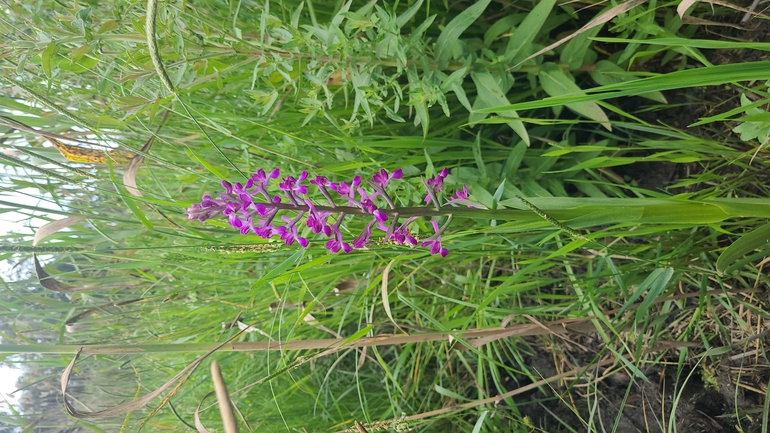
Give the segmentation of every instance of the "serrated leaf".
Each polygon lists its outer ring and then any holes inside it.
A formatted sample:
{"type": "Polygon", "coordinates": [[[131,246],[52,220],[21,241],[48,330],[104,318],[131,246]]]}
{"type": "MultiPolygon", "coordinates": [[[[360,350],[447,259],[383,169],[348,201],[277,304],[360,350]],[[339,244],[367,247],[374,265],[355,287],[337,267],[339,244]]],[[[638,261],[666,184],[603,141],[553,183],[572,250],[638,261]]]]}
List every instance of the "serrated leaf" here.
{"type": "MultiPolygon", "coordinates": [[[[434,58],[437,62],[439,71],[447,68],[450,59],[453,46],[462,34],[483,12],[492,0],[481,0],[463,11],[448,23],[436,41],[434,58]]],[[[551,2],[556,0],[547,0],[551,2]]]]}
{"type": "MultiPolygon", "coordinates": [[[[586,95],[557,64],[547,63],[543,65],[538,76],[544,91],[550,96],[555,97],[568,95],[573,96],[586,95]]],[[[584,116],[601,123],[607,130],[612,131],[611,125],[607,116],[598,104],[594,102],[575,102],[564,104],[571,110],[576,113],[584,116]]]]}

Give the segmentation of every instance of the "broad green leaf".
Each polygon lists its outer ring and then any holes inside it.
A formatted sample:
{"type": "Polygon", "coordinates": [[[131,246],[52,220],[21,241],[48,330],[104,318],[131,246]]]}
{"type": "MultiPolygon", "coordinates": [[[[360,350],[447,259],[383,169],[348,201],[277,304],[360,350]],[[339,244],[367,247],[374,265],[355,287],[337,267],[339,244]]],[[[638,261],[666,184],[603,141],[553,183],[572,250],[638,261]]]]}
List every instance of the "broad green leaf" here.
{"type": "Polygon", "coordinates": [[[491,43],[506,32],[513,30],[515,26],[521,22],[526,15],[524,14],[515,14],[511,15],[508,15],[498,20],[485,32],[484,39],[484,45],[488,47],[492,44],[491,43]]]}
{"type": "Polygon", "coordinates": [[[453,46],[462,34],[483,12],[492,0],[481,0],[469,7],[459,14],[447,24],[436,42],[434,57],[440,70],[446,69],[450,59],[453,46]]]}
{"type": "Polygon", "coordinates": [[[41,55],[41,58],[43,70],[47,77],[50,79],[52,75],[51,61],[54,56],[59,52],[59,48],[54,41],[51,41],[41,55]]]}
{"type": "Polygon", "coordinates": [[[458,100],[461,104],[465,108],[470,112],[474,111],[462,86],[458,83],[451,84],[451,89],[455,94],[458,100]]]}
{"type": "Polygon", "coordinates": [[[408,9],[403,14],[396,18],[396,24],[398,28],[403,27],[416,13],[423,4],[423,0],[419,0],[408,9]]]}
{"type": "Polygon", "coordinates": [[[562,38],[530,55],[523,59],[513,65],[512,69],[518,68],[522,64],[527,61],[551,50],[595,27],[600,26],[607,22],[647,1],[645,0],[629,0],[609,9],[597,16],[579,30],[566,37],[562,38]]]}
{"type": "Polygon", "coordinates": [[[740,134],[741,140],[748,141],[756,138],[761,144],[767,142],[770,135],[770,112],[766,112],[758,107],[753,107],[751,101],[747,98],[745,94],[741,94],[741,106],[746,108],[746,114],[748,115],[735,120],[744,122],[733,129],[733,132],[740,134]]]}
{"type": "MultiPolygon", "coordinates": [[[[580,95],[584,93],[558,65],[551,63],[545,63],[538,75],[544,91],[550,96],[555,97],[571,95],[580,95]]],[[[577,102],[564,104],[571,110],[579,114],[601,123],[601,125],[611,132],[612,128],[608,118],[599,105],[594,102],[577,102]]]]}
{"type": "MultiPolygon", "coordinates": [[[[636,80],[638,77],[631,72],[625,70],[614,63],[607,60],[600,60],[594,66],[594,70],[589,72],[592,79],[599,85],[605,85],[614,84],[636,80]]],[[[657,102],[666,104],[667,100],[661,92],[655,91],[638,95],[657,102]]]]}
{"type": "Polygon", "coordinates": [[[112,20],[108,20],[108,21],[103,22],[99,27],[96,32],[97,34],[101,34],[107,32],[117,29],[119,25],[116,21],[112,20]]]}
{"type": "Polygon", "coordinates": [[[564,47],[560,57],[560,62],[569,66],[570,70],[575,70],[582,66],[587,53],[590,48],[592,42],[590,38],[597,35],[602,26],[597,26],[578,35],[569,41],[564,47]]]}
{"type": "Polygon", "coordinates": [[[733,270],[739,259],[748,253],[762,247],[766,247],[770,241],[770,223],[768,223],[742,236],[723,251],[717,260],[716,267],[718,272],[723,273],[733,270]]]}
{"type": "MultiPolygon", "coordinates": [[[[497,80],[488,71],[472,72],[471,77],[476,85],[478,94],[473,106],[474,110],[469,119],[470,122],[475,122],[481,120],[487,116],[476,113],[478,109],[503,105],[507,105],[508,101],[501,88],[497,80]]],[[[498,112],[499,115],[512,119],[507,123],[516,134],[529,146],[530,142],[529,137],[522,121],[517,120],[519,116],[515,111],[509,110],[498,112]]]]}
{"type": "Polygon", "coordinates": [[[507,62],[517,63],[522,59],[526,57],[530,46],[542,27],[555,4],[557,0],[542,0],[531,11],[516,30],[511,38],[504,54],[504,60],[507,62]]]}
{"type": "Polygon", "coordinates": [[[71,63],[78,63],[89,50],[90,48],[90,44],[86,44],[79,47],[73,51],[72,52],[69,59],[71,63]]]}

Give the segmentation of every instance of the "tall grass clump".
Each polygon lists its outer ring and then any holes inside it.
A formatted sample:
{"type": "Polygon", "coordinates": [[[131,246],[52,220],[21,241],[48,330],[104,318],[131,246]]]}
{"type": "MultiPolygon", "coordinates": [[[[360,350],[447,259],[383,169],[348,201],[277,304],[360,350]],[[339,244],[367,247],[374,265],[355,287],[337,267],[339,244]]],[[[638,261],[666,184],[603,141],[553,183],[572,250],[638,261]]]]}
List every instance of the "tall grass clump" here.
{"type": "Polygon", "coordinates": [[[766,395],[770,375],[764,349],[770,204],[768,185],[768,45],[764,12],[723,3],[632,1],[408,2],[231,1],[64,2],[46,1],[7,3],[1,17],[0,125],[3,213],[19,224],[5,234],[0,253],[6,265],[1,298],[0,347],[5,362],[23,369],[19,403],[8,403],[0,419],[11,428],[44,431],[422,431],[492,432],[497,431],[765,431],[770,417],[766,395]]]}

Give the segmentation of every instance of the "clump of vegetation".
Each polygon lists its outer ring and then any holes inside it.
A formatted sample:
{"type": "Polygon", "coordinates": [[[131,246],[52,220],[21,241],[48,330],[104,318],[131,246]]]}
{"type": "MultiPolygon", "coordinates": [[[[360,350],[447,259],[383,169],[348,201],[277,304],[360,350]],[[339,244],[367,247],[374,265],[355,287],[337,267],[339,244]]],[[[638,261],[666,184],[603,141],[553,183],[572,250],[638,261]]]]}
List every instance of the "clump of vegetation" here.
{"type": "Polygon", "coordinates": [[[6,362],[24,369],[20,402],[6,404],[3,425],[47,431],[225,430],[274,431],[670,432],[765,431],[770,417],[770,364],[765,356],[770,218],[768,152],[770,63],[761,54],[769,50],[764,12],[723,3],[630,1],[607,4],[588,1],[363,2],[245,1],[54,2],[7,3],[0,22],[3,33],[0,109],[3,213],[26,224],[6,233],[0,253],[9,266],[2,291],[0,349],[6,362]]]}

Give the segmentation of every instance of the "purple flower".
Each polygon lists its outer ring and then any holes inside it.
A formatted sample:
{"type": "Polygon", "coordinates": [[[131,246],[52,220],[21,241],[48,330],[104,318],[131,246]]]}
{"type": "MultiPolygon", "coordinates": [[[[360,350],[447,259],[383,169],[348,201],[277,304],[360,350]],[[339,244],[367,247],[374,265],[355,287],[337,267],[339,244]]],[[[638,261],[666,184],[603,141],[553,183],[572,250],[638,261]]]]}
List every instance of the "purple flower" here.
{"type": "Polygon", "coordinates": [[[439,229],[438,224],[436,220],[430,220],[433,227],[435,234],[422,243],[422,246],[430,246],[430,252],[432,255],[439,254],[443,257],[445,257],[449,254],[449,250],[442,247],[441,242],[441,237],[439,233],[439,229]]]}
{"type": "Polygon", "coordinates": [[[464,199],[468,199],[469,195],[469,193],[467,185],[463,185],[463,188],[456,191],[454,195],[451,196],[451,199],[454,200],[464,199]]]}
{"type": "Polygon", "coordinates": [[[243,235],[247,234],[254,229],[253,221],[251,216],[247,216],[245,222],[243,219],[241,222],[240,233],[243,235]]]}
{"type": "Polygon", "coordinates": [[[307,227],[311,228],[314,234],[318,234],[322,232],[327,236],[331,236],[331,230],[326,223],[326,221],[330,213],[326,212],[318,212],[313,203],[309,199],[305,199],[305,203],[308,207],[309,210],[306,222],[307,227]]]}
{"type": "Polygon", "coordinates": [[[229,216],[229,223],[232,227],[240,229],[243,225],[243,222],[239,219],[235,213],[234,213],[229,216]]]}
{"type": "Polygon", "coordinates": [[[239,198],[241,202],[241,208],[245,210],[250,208],[255,204],[251,195],[245,192],[239,194],[239,198]]]}
{"type": "Polygon", "coordinates": [[[354,239],[353,244],[353,248],[360,249],[364,247],[369,245],[369,240],[371,236],[371,228],[373,223],[369,223],[360,234],[357,238],[354,239]]]}
{"type": "Polygon", "coordinates": [[[355,194],[355,190],[357,186],[361,184],[362,179],[361,176],[355,176],[350,184],[346,183],[348,182],[332,183],[330,184],[330,188],[338,193],[342,196],[350,200],[354,198],[355,194]]]}
{"type": "Polygon", "coordinates": [[[296,179],[292,176],[289,176],[283,179],[283,180],[279,185],[279,189],[287,193],[287,195],[293,193],[298,196],[299,195],[307,194],[308,190],[306,186],[302,185],[301,186],[301,182],[306,179],[308,175],[308,171],[303,171],[300,175],[298,179],[296,179]]]}
{"type": "MultiPolygon", "coordinates": [[[[444,179],[448,176],[448,170],[445,166],[437,175],[432,178],[427,180],[427,184],[435,195],[441,192],[443,188],[443,183],[444,179]]],[[[424,202],[428,204],[431,200],[431,196],[429,193],[425,198],[424,202]]]]}
{"type": "Polygon", "coordinates": [[[186,211],[189,220],[196,219],[202,222],[215,217],[223,213],[224,210],[227,203],[226,199],[221,197],[214,199],[209,194],[204,194],[201,203],[194,204],[189,208],[186,211]]]}
{"type": "Polygon", "coordinates": [[[333,238],[326,242],[325,247],[328,250],[333,253],[337,253],[341,250],[347,253],[351,252],[352,248],[349,243],[343,242],[341,233],[336,225],[331,226],[333,232],[332,234],[333,238]]]}
{"type": "Polygon", "coordinates": [[[279,232],[276,229],[272,224],[264,225],[265,223],[264,221],[260,221],[260,227],[259,228],[255,226],[253,228],[254,233],[259,236],[265,239],[268,239],[279,232]]]}
{"type": "Polygon", "coordinates": [[[239,206],[234,202],[230,202],[228,201],[224,207],[223,212],[222,210],[223,215],[228,216],[233,215],[238,209],[239,211],[239,206]]]}
{"type": "Polygon", "coordinates": [[[247,193],[243,186],[240,182],[237,182],[233,184],[232,190],[235,195],[239,195],[245,193],[247,193]]]}
{"type": "Polygon", "coordinates": [[[221,184],[224,189],[226,190],[227,194],[232,194],[233,190],[233,187],[231,183],[226,180],[222,180],[221,184]]]}
{"type": "Polygon", "coordinates": [[[307,178],[307,171],[303,171],[299,176],[299,179],[295,179],[294,176],[290,176],[284,177],[282,182],[278,185],[278,189],[286,193],[286,196],[292,204],[296,205],[300,195],[307,194],[307,187],[301,183],[301,182],[307,178]]]}
{"type": "Polygon", "coordinates": [[[391,235],[391,239],[395,241],[398,245],[402,245],[406,243],[413,245],[417,245],[417,241],[411,233],[406,224],[394,230],[394,233],[391,235]]]}
{"type": "Polygon", "coordinates": [[[375,216],[378,222],[383,222],[388,220],[387,214],[381,210],[375,205],[373,201],[374,195],[370,197],[363,188],[358,188],[358,192],[360,196],[359,207],[364,211],[375,216]]]}
{"type": "Polygon", "coordinates": [[[390,175],[385,169],[381,169],[381,170],[373,175],[372,179],[373,183],[378,184],[382,189],[386,189],[391,179],[400,179],[403,177],[403,173],[401,169],[397,169],[390,175]]]}
{"type": "Polygon", "coordinates": [[[252,185],[259,185],[263,188],[267,187],[270,180],[277,178],[280,174],[280,170],[276,167],[270,174],[266,174],[263,169],[258,169],[250,178],[246,185],[247,189],[252,187],[252,185]]]}
{"type": "Polygon", "coordinates": [[[314,179],[309,181],[312,184],[319,186],[319,187],[324,186],[329,186],[330,184],[329,179],[324,176],[320,175],[316,175],[314,179]]]}
{"type": "Polygon", "coordinates": [[[288,217],[285,216],[281,218],[288,224],[275,228],[275,232],[280,235],[280,237],[284,242],[286,246],[292,245],[296,241],[303,247],[307,247],[308,241],[306,238],[298,236],[298,231],[295,222],[291,221],[288,217]]]}

